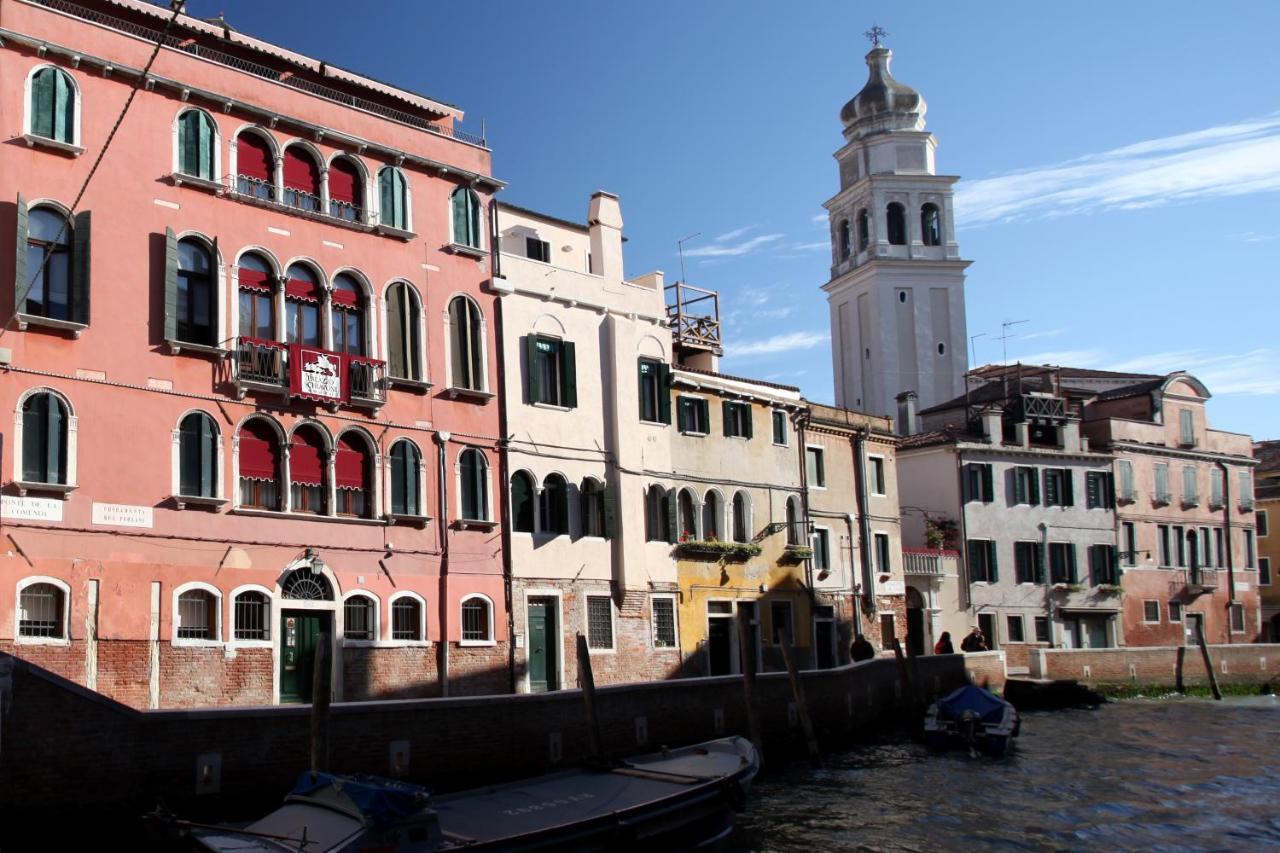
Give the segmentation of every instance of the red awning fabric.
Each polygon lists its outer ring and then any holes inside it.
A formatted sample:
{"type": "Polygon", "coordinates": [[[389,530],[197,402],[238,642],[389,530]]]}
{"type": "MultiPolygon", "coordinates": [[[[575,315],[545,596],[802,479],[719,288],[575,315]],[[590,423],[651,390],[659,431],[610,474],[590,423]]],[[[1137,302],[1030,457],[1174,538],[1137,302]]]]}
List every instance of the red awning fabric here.
{"type": "Polygon", "coordinates": [[[283,178],[285,186],[293,189],[302,190],[316,196],[320,196],[320,181],[318,168],[311,154],[297,144],[285,150],[283,169],[283,178]]]}
{"type": "Polygon", "coordinates": [[[338,158],[331,163],[329,171],[329,195],[332,200],[348,203],[358,207],[362,205],[361,180],[360,175],[356,167],[346,159],[338,158]]]}
{"type": "Polygon", "coordinates": [[[340,489],[363,490],[366,486],[367,453],[363,442],[357,438],[344,436],[339,440],[335,456],[335,485],[340,489]]]}
{"type": "Polygon", "coordinates": [[[271,481],[275,481],[278,475],[280,454],[277,438],[273,430],[266,424],[255,420],[245,424],[240,433],[239,446],[239,473],[241,478],[271,481]]]}
{"type": "Polygon", "coordinates": [[[334,304],[355,307],[359,306],[361,300],[359,293],[336,287],[331,291],[331,299],[334,304]]]}
{"type": "Polygon", "coordinates": [[[271,280],[266,273],[255,270],[241,267],[239,271],[239,284],[241,287],[269,292],[272,290],[271,280]]]}
{"type": "Polygon", "coordinates": [[[268,182],[273,182],[274,159],[269,145],[254,133],[241,133],[237,140],[237,172],[241,175],[268,182]]]}
{"type": "Polygon", "coordinates": [[[293,483],[315,486],[323,484],[322,445],[319,438],[311,429],[304,427],[295,431],[290,441],[290,476],[293,483]]]}
{"type": "Polygon", "coordinates": [[[286,297],[319,303],[321,294],[320,289],[317,284],[303,279],[287,278],[285,290],[286,297]]]}

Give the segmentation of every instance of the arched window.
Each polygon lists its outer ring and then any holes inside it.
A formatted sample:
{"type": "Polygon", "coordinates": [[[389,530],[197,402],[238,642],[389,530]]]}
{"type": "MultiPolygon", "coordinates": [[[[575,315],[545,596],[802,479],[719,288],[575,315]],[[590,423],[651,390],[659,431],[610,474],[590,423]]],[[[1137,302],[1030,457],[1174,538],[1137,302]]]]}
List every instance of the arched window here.
{"type": "Polygon", "coordinates": [[[516,532],[532,533],[535,528],[535,509],[534,496],[536,488],[532,477],[527,471],[518,471],[511,477],[511,508],[513,528],[516,532]]]}
{"type": "Polygon", "coordinates": [[[328,174],[330,215],[351,222],[364,222],[363,180],[360,169],[347,157],[338,157],[331,161],[328,174]]]}
{"type": "Polygon", "coordinates": [[[803,539],[799,515],[799,503],[797,498],[793,496],[787,498],[785,507],[786,525],[786,545],[793,547],[803,544],[803,539]]]}
{"type": "Polygon", "coordinates": [[[393,282],[387,290],[386,297],[387,325],[387,367],[389,376],[419,382],[423,380],[421,330],[421,309],[418,293],[406,282],[393,282]]]}
{"type": "Polygon", "coordinates": [[[674,520],[671,516],[671,496],[662,486],[655,484],[650,486],[646,493],[645,508],[646,541],[667,542],[673,542],[671,533],[674,520]]]}
{"type": "Polygon", "coordinates": [[[218,486],[218,452],[219,434],[216,424],[210,416],[202,412],[192,412],[182,419],[179,429],[179,492],[181,496],[217,498],[218,486]]]}
{"type": "Polygon", "coordinates": [[[243,336],[269,341],[275,339],[274,304],[272,281],[273,269],[263,257],[254,253],[246,253],[240,258],[238,275],[239,333],[243,336]]]}
{"type": "MultiPolygon", "coordinates": [[[[25,280],[28,285],[22,314],[68,321],[73,320],[73,230],[71,222],[59,211],[50,207],[38,206],[30,209],[26,217],[25,273],[20,266],[17,281],[25,280]]],[[[20,208],[19,230],[23,225],[20,208]]]]}
{"type": "Polygon", "coordinates": [[[868,247],[869,243],[870,219],[868,211],[864,208],[858,211],[856,219],[857,235],[857,246],[859,252],[865,251],[868,247]]]}
{"type": "Polygon", "coordinates": [[[18,597],[18,638],[68,639],[66,619],[66,596],[64,590],[52,583],[44,582],[35,582],[21,588],[18,597]]]}
{"type": "Polygon", "coordinates": [[[842,220],[839,225],[839,243],[840,259],[843,260],[848,258],[851,252],[851,240],[850,225],[848,220],[842,220]]]}
{"type": "Polygon", "coordinates": [[[30,134],[70,145],[76,145],[76,101],[78,94],[74,82],[66,73],[52,66],[46,66],[35,72],[30,80],[30,95],[29,114],[30,134]]]}
{"type": "Polygon", "coordinates": [[[237,594],[233,600],[233,640],[253,640],[263,641],[271,639],[271,598],[261,591],[249,590],[237,594]]]}
{"type": "Polygon", "coordinates": [[[921,227],[923,244],[927,246],[936,246],[941,245],[941,215],[938,206],[932,203],[927,203],[921,207],[921,227]]]}
{"type": "Polygon", "coordinates": [[[262,199],[275,199],[275,158],[271,145],[262,136],[255,132],[249,131],[240,133],[236,140],[236,157],[237,189],[239,193],[262,199]]]}
{"type": "Polygon", "coordinates": [[[406,516],[423,516],[420,493],[421,455],[417,447],[408,439],[401,439],[393,444],[390,451],[391,465],[391,490],[392,514],[406,516]]]}
{"type": "Polygon", "coordinates": [[[366,349],[364,340],[365,312],[364,290],[352,275],[342,273],[334,277],[331,295],[332,351],[357,355],[366,355],[366,349]]]}
{"type": "Polygon", "coordinates": [[[453,243],[474,248],[480,248],[479,196],[468,187],[458,187],[451,196],[453,243]]]}
{"type": "Polygon", "coordinates": [[[321,193],[321,181],[319,167],[313,155],[301,145],[292,145],[285,149],[283,164],[283,185],[284,189],[283,202],[288,206],[307,211],[320,211],[321,193]]]}
{"type": "Polygon", "coordinates": [[[288,268],[286,275],[285,293],[286,299],[285,305],[286,311],[285,323],[286,339],[289,343],[298,343],[314,346],[321,346],[320,327],[320,307],[321,289],[318,277],[314,270],[305,264],[295,263],[288,268]]]}
{"type": "Polygon", "coordinates": [[[312,565],[303,565],[289,572],[281,585],[281,596],[287,600],[318,601],[333,601],[333,590],[327,578],[312,565]]]}
{"type": "Polygon", "coordinates": [[[681,489],[678,495],[678,516],[679,524],[678,537],[681,541],[700,538],[698,534],[697,514],[692,493],[687,489],[681,489]]]}
{"type": "Polygon", "coordinates": [[[451,387],[473,390],[483,390],[485,386],[483,364],[483,342],[479,309],[471,300],[463,296],[456,296],[449,304],[451,363],[451,387]]]}
{"type": "Polygon", "coordinates": [[[303,425],[294,430],[289,445],[291,511],[320,514],[327,513],[326,499],[327,495],[325,453],[324,441],[316,428],[308,425],[303,425]]]}
{"type": "Polygon", "coordinates": [[[176,637],[179,639],[219,641],[219,598],[207,589],[190,589],[179,594],[177,601],[176,637]]]}
{"type": "Polygon", "coordinates": [[[339,438],[335,451],[335,481],[337,501],[336,511],[338,515],[368,518],[373,517],[372,461],[366,440],[356,432],[348,431],[339,438]]]}
{"type": "Polygon", "coordinates": [[[378,629],[376,601],[368,595],[357,593],[350,596],[344,601],[344,639],[348,641],[375,641],[378,637],[378,629]]]}
{"type": "Polygon", "coordinates": [[[408,189],[406,180],[402,171],[396,167],[386,166],[381,169],[378,174],[380,197],[380,207],[379,216],[381,224],[404,231],[410,230],[408,211],[408,189]]]}
{"type": "Polygon", "coordinates": [[[464,599],[461,604],[462,626],[462,642],[467,643],[490,643],[494,640],[493,623],[493,610],[491,602],[484,596],[477,594],[473,594],[464,599]]]}
{"type": "Polygon", "coordinates": [[[598,481],[588,476],[581,482],[580,490],[581,532],[583,536],[600,537],[607,537],[605,494],[604,486],[598,481]]]}
{"type": "Polygon", "coordinates": [[[891,201],[886,210],[886,222],[888,242],[893,245],[905,245],[907,241],[905,207],[900,203],[891,201]]]}
{"type": "Polygon", "coordinates": [[[217,180],[215,157],[217,147],[217,137],[214,122],[208,114],[198,109],[187,109],[179,116],[177,126],[178,160],[177,169],[180,173],[210,181],[217,180]]]}
{"type": "Polygon", "coordinates": [[[392,612],[392,639],[402,641],[422,641],[425,636],[425,609],[421,600],[410,594],[402,594],[392,600],[391,604],[392,612]]]}
{"type": "Polygon", "coordinates": [[[488,498],[488,465],[483,452],[470,447],[460,454],[460,508],[462,520],[489,521],[488,498]]]}
{"type": "Polygon", "coordinates": [[[716,540],[721,538],[723,503],[720,494],[713,490],[706,493],[703,506],[702,535],[705,540],[716,540]]]}
{"type": "Polygon", "coordinates": [[[274,511],[280,509],[280,488],[281,453],[277,434],[268,422],[258,417],[243,424],[239,437],[239,483],[240,505],[244,507],[274,511]]]}
{"type": "Polygon", "coordinates": [[[568,518],[568,492],[566,480],[561,475],[552,473],[544,479],[539,501],[541,532],[556,535],[562,535],[569,533],[568,518]]]}
{"type": "Polygon", "coordinates": [[[68,445],[69,409],[59,396],[49,391],[40,391],[26,396],[22,408],[22,478],[25,483],[59,485],[68,485],[68,445]]]}
{"type": "MultiPolygon", "coordinates": [[[[177,267],[174,283],[174,327],[170,333],[176,335],[176,340],[213,347],[218,343],[215,270],[215,262],[209,247],[199,239],[189,237],[176,241],[177,267]]],[[[173,232],[169,230],[167,236],[172,238],[173,232]]]]}
{"type": "Polygon", "coordinates": [[[733,521],[733,541],[743,543],[748,542],[751,537],[750,524],[750,499],[744,491],[739,491],[734,494],[732,505],[733,521]]]}

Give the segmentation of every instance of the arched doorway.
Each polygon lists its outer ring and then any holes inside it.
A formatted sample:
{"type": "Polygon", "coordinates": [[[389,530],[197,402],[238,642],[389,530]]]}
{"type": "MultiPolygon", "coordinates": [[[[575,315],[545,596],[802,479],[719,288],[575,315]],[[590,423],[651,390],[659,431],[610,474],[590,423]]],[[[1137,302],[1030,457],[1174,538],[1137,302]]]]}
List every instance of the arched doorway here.
{"type": "Polygon", "coordinates": [[[907,587],[906,591],[907,639],[908,654],[919,655],[925,654],[926,635],[924,601],[920,592],[913,587],[907,587]]]}
{"type": "Polygon", "coordinates": [[[340,614],[336,603],[340,598],[336,579],[318,557],[309,556],[288,566],[278,578],[276,597],[278,608],[276,640],[278,669],[276,680],[277,701],[281,703],[308,703],[312,701],[315,663],[323,642],[329,646],[334,699],[341,695],[340,662],[336,653],[340,614]]]}

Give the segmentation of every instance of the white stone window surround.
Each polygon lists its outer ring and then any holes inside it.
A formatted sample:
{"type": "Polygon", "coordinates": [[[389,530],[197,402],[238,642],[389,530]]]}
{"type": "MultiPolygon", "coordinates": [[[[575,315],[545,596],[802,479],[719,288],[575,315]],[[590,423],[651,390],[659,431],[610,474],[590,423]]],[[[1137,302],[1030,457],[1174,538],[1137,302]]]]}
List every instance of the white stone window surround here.
{"type": "MultiPolygon", "coordinates": [[[[342,597],[339,609],[343,614],[343,632],[341,636],[341,642],[344,647],[375,647],[387,645],[382,639],[383,635],[381,616],[382,607],[380,597],[371,591],[363,588],[358,588],[349,591],[342,597]],[[345,633],[345,609],[348,601],[355,598],[363,598],[371,603],[371,621],[370,625],[371,639],[365,640],[346,638],[345,633]]],[[[396,644],[402,644],[408,641],[401,641],[396,644]]],[[[390,626],[386,632],[389,636],[390,626]]]]}
{"type": "Polygon", "coordinates": [[[416,592],[405,590],[396,593],[390,596],[387,602],[387,621],[385,639],[379,644],[389,647],[425,647],[430,645],[427,630],[428,624],[426,599],[416,592]],[[419,639],[414,640],[393,638],[394,628],[394,607],[396,600],[407,599],[416,601],[418,605],[419,639]]]}
{"type": "Polygon", "coordinates": [[[388,382],[393,385],[398,384],[427,388],[432,384],[430,378],[430,361],[427,355],[428,340],[427,333],[427,316],[421,292],[411,281],[403,277],[393,277],[384,284],[376,305],[371,301],[371,312],[376,310],[382,346],[379,357],[388,364],[388,382]],[[410,300],[416,304],[418,319],[418,337],[419,345],[416,357],[419,379],[413,380],[389,376],[390,346],[392,331],[389,326],[388,317],[389,291],[395,284],[400,284],[407,288],[410,300]]]}
{"type": "Polygon", "coordinates": [[[888,466],[887,457],[883,454],[867,454],[867,463],[869,486],[869,492],[872,496],[883,497],[887,495],[888,477],[888,466]],[[873,475],[876,469],[873,460],[878,460],[880,463],[880,477],[882,489],[877,492],[875,478],[873,475]]]}
{"type": "Polygon", "coordinates": [[[184,103],[175,113],[172,124],[172,174],[183,182],[189,182],[222,190],[224,186],[222,180],[222,133],[216,118],[205,109],[184,103]],[[206,179],[186,173],[181,170],[180,141],[180,125],[182,116],[192,111],[204,114],[212,122],[213,136],[211,142],[213,157],[213,179],[206,179]]]}
{"type": "Polygon", "coordinates": [[[427,458],[421,446],[409,437],[402,436],[391,439],[386,455],[376,457],[381,461],[374,466],[382,477],[378,491],[385,509],[384,516],[388,518],[409,518],[409,516],[395,516],[393,512],[392,488],[393,478],[393,455],[391,451],[398,443],[405,442],[414,448],[418,455],[418,475],[417,504],[419,512],[414,518],[425,520],[431,519],[427,511],[427,458]]]}
{"type": "MultiPolygon", "coordinates": [[[[190,239],[198,242],[210,253],[213,277],[213,303],[212,308],[216,315],[215,327],[218,344],[211,346],[176,340],[166,342],[169,346],[171,352],[175,354],[183,349],[219,355],[225,354],[232,323],[226,306],[233,304],[237,305],[235,323],[238,327],[238,299],[229,301],[228,289],[231,283],[228,278],[228,270],[224,264],[224,257],[219,245],[217,254],[214,250],[214,240],[201,232],[192,229],[175,233],[175,243],[190,239]]],[[[238,273],[238,267],[230,267],[230,273],[238,273]]],[[[235,280],[238,284],[238,275],[235,280]]]]}
{"type": "Polygon", "coordinates": [[[463,647],[496,647],[495,621],[495,608],[493,600],[487,595],[480,593],[469,593],[462,598],[459,603],[459,627],[463,627],[462,614],[463,610],[468,601],[479,600],[485,604],[487,621],[486,632],[487,639],[479,640],[472,640],[462,639],[460,633],[459,645],[463,647]]]}
{"type": "Polygon", "coordinates": [[[1143,605],[1142,620],[1142,624],[1161,624],[1160,613],[1161,609],[1159,599],[1143,599],[1142,604],[1143,605]],[[1147,605],[1155,604],[1156,619],[1153,620],[1148,618],[1150,609],[1147,605]]]}
{"type": "Polygon", "coordinates": [[[446,387],[458,389],[466,393],[487,395],[490,391],[489,374],[488,328],[487,317],[474,296],[462,291],[455,291],[447,296],[443,303],[443,326],[446,349],[445,367],[446,387]],[[469,303],[479,319],[478,339],[472,342],[473,347],[480,347],[480,389],[466,389],[459,387],[453,376],[454,350],[458,343],[449,310],[450,306],[456,298],[462,298],[469,303]]]}
{"type": "Polygon", "coordinates": [[[59,492],[65,501],[69,492],[78,487],[77,450],[78,417],[68,397],[62,392],[47,386],[37,386],[22,393],[16,404],[12,436],[14,449],[11,453],[13,460],[13,481],[19,488],[20,494],[25,494],[26,490],[59,492]],[[38,393],[52,393],[66,408],[67,415],[66,428],[66,475],[64,484],[55,484],[28,482],[23,479],[23,451],[24,429],[23,407],[27,399],[38,393]]]}
{"type": "Polygon", "coordinates": [[[817,451],[816,456],[815,469],[820,475],[823,484],[818,484],[814,482],[807,483],[809,489],[825,491],[827,489],[826,480],[827,480],[825,462],[825,446],[821,444],[817,444],[807,443],[805,447],[805,464],[808,465],[810,455],[810,451],[817,451]]]}
{"type": "Polygon", "coordinates": [[[657,653],[671,652],[680,653],[680,641],[679,608],[676,593],[650,593],[650,648],[657,653]],[[656,619],[653,604],[655,600],[665,600],[671,603],[673,626],[673,644],[669,646],[656,646],[656,619]]]}
{"type": "Polygon", "coordinates": [[[474,445],[462,444],[455,455],[453,464],[455,497],[454,502],[455,519],[465,525],[481,525],[496,526],[493,507],[494,491],[492,481],[493,466],[482,448],[474,445]],[[482,519],[464,518],[462,510],[462,455],[469,450],[474,450],[481,458],[484,470],[486,517],[482,519]]]}
{"type": "Polygon", "coordinates": [[[192,581],[176,587],[171,594],[171,625],[170,640],[173,646],[220,648],[224,646],[223,637],[224,620],[223,615],[224,604],[222,591],[206,582],[192,581]],[[180,625],[180,600],[182,595],[190,591],[203,591],[213,596],[214,602],[211,612],[215,615],[215,624],[211,626],[211,639],[183,638],[178,636],[180,625]]]}
{"type": "Polygon", "coordinates": [[[72,639],[70,617],[71,588],[67,583],[53,576],[35,575],[25,577],[18,581],[15,590],[13,617],[13,636],[15,644],[29,645],[69,646],[72,639]],[[20,631],[21,611],[21,594],[27,588],[39,584],[49,584],[61,591],[61,615],[62,635],[57,637],[23,636],[20,631]]]}
{"type": "Polygon", "coordinates": [[[225,494],[225,445],[223,433],[216,418],[202,408],[192,408],[181,412],[171,433],[171,495],[180,503],[206,503],[219,506],[227,501],[225,494]],[[213,422],[215,432],[214,487],[215,492],[213,498],[181,495],[181,424],[191,414],[203,414],[213,422]]]}
{"type": "Polygon", "coordinates": [[[242,585],[233,589],[227,598],[228,616],[223,623],[233,626],[228,633],[225,645],[229,648],[251,648],[274,649],[276,629],[279,612],[279,608],[276,596],[265,586],[250,583],[242,585]],[[257,592],[263,594],[267,601],[267,639],[236,639],[236,599],[245,592],[257,592]]]}
{"type": "Polygon", "coordinates": [[[82,154],[85,150],[82,145],[82,108],[83,96],[75,75],[55,64],[44,62],[31,67],[25,79],[23,93],[23,136],[29,145],[39,145],[66,151],[76,155],[82,154]],[[74,94],[72,141],[69,144],[34,134],[32,130],[31,92],[33,80],[36,74],[44,68],[53,68],[62,73],[70,80],[74,94]]]}
{"type": "Polygon", "coordinates": [[[582,621],[584,634],[588,639],[588,652],[590,656],[601,655],[616,655],[618,644],[615,607],[612,596],[606,591],[604,592],[586,592],[583,596],[582,621]],[[590,601],[594,599],[603,599],[607,600],[610,623],[610,636],[611,644],[607,647],[594,647],[590,642],[590,601]]]}

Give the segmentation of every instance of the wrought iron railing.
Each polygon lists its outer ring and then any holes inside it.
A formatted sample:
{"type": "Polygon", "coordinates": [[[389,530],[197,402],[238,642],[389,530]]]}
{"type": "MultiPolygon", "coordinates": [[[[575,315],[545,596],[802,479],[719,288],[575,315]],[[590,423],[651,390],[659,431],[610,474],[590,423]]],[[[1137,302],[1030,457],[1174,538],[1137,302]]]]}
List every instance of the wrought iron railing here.
{"type": "Polygon", "coordinates": [[[283,194],[283,202],[286,206],[309,212],[321,212],[321,197],[307,191],[285,186],[283,194]]]}
{"type": "Polygon", "coordinates": [[[363,212],[362,208],[352,203],[331,199],[329,213],[332,217],[355,223],[363,222],[363,212]]]}
{"type": "Polygon", "coordinates": [[[288,371],[287,350],[285,345],[277,342],[245,337],[237,338],[236,353],[237,379],[240,383],[248,382],[273,386],[284,390],[288,385],[288,371]]]}
{"type": "MultiPolygon", "coordinates": [[[[450,126],[436,125],[431,119],[403,111],[329,87],[290,73],[284,72],[175,36],[166,36],[164,46],[300,90],[324,99],[356,108],[433,133],[482,147],[487,147],[485,136],[467,133],[450,126]]],[[[154,42],[160,40],[160,31],[64,0],[29,0],[39,5],[154,42]]]]}
{"type": "Polygon", "coordinates": [[[354,401],[382,403],[386,400],[385,376],[386,372],[386,363],[380,360],[358,356],[347,356],[349,397],[354,401]]]}
{"type": "Polygon", "coordinates": [[[239,174],[236,179],[236,191],[240,194],[267,201],[275,201],[275,185],[271,182],[239,174]]]}

